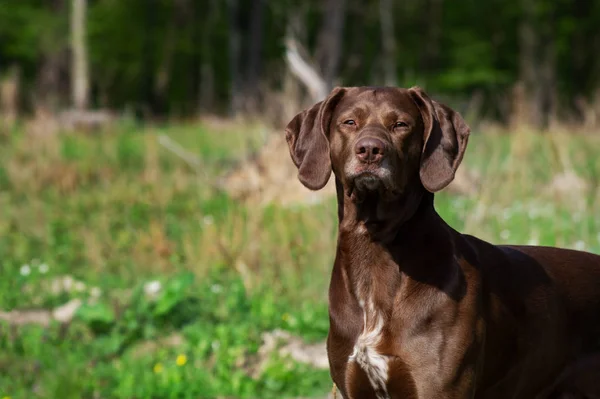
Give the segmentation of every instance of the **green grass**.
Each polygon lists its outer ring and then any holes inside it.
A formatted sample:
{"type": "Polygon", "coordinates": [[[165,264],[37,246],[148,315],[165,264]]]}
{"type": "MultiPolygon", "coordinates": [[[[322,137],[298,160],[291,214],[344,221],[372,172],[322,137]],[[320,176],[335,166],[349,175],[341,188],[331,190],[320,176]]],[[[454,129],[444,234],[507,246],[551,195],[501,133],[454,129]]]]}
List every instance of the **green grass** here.
{"type": "MultiPolygon", "coordinates": [[[[32,137],[19,133],[0,138],[0,310],[53,308],[78,297],[85,302],[70,325],[12,326],[0,321],[0,398],[200,398],[227,397],[242,398],[323,397],[332,385],[327,371],[315,370],[274,354],[258,368],[261,334],[280,327],[311,342],[325,339],[328,326],[326,294],[336,240],[336,212],[333,198],[313,207],[283,208],[275,205],[259,208],[236,202],[210,184],[260,142],[260,129],[248,126],[217,128],[184,125],[150,129],[123,127],[107,133],[32,137]],[[158,144],[158,135],[164,133],[201,158],[202,166],[192,167],[158,144]],[[162,287],[154,296],[144,292],[149,282],[162,287]],[[55,286],[69,275],[68,290],[55,286]]],[[[461,196],[442,193],[435,199],[439,212],[455,228],[497,243],[533,243],[581,248],[600,253],[600,228],[597,178],[600,174],[600,158],[592,150],[600,147],[600,138],[592,136],[544,135],[522,132],[512,135],[475,133],[472,137],[463,166],[481,175],[481,188],[476,195],[461,196]],[[559,193],[546,190],[552,178],[567,168],[573,170],[588,183],[588,191],[559,193]]]]}

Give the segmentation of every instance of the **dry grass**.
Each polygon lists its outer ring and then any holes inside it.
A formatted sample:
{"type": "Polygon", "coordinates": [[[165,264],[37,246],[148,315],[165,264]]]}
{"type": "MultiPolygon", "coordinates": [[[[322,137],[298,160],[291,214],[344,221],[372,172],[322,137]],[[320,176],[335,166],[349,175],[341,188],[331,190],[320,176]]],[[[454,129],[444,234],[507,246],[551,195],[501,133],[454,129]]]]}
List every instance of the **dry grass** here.
{"type": "MultiPolygon", "coordinates": [[[[101,272],[108,269],[116,272],[124,263],[114,261],[126,256],[128,264],[143,265],[144,272],[161,273],[176,269],[181,262],[198,273],[203,273],[213,264],[226,264],[239,272],[250,287],[266,275],[277,278],[303,268],[304,262],[322,265],[321,272],[326,272],[335,239],[335,209],[333,184],[318,194],[307,190],[297,181],[295,168],[290,160],[283,135],[275,136],[254,157],[248,157],[248,148],[263,141],[264,131],[256,128],[251,134],[236,125],[212,121],[210,133],[203,127],[194,141],[196,126],[177,130],[170,134],[192,151],[196,150],[204,166],[196,171],[159,145],[156,132],[109,134],[102,138],[83,136],[19,136],[14,138],[9,151],[4,149],[3,166],[10,189],[9,198],[4,197],[13,227],[42,242],[46,233],[45,224],[51,223],[55,211],[64,211],[64,219],[82,218],[69,223],[70,233],[81,242],[80,257],[87,269],[101,272]],[[173,217],[186,219],[184,230],[174,239],[169,228],[173,217]],[[227,176],[224,183],[232,198],[220,194],[214,185],[220,176],[227,176]]],[[[441,211],[459,219],[463,229],[492,240],[501,238],[496,223],[488,223],[500,213],[521,215],[552,208],[544,216],[553,230],[556,244],[573,245],[560,228],[549,223],[554,214],[589,215],[589,225],[596,227],[599,165],[593,149],[600,147],[595,136],[572,136],[562,132],[539,134],[523,130],[511,135],[474,133],[456,181],[439,199],[441,211]],[[454,208],[450,199],[466,205],[464,211],[454,208]]],[[[519,225],[538,236],[535,221],[524,218],[519,225]]],[[[580,240],[593,240],[591,228],[581,228],[580,240]]]]}
{"type": "MultiPolygon", "coordinates": [[[[133,324],[150,333],[139,342],[155,341],[160,347],[161,338],[180,333],[186,337],[181,348],[164,348],[155,353],[120,354],[117,358],[90,366],[90,353],[110,347],[127,331],[131,319],[118,319],[116,331],[107,336],[97,335],[81,325],[54,333],[29,330],[0,334],[0,387],[10,381],[13,396],[36,389],[50,397],[92,397],[103,391],[105,397],[162,397],[183,384],[170,385],[156,376],[157,364],[204,396],[226,396],[282,397],[282,392],[316,393],[312,385],[329,386],[328,373],[294,368],[288,362],[268,364],[257,381],[235,366],[258,354],[262,333],[280,327],[312,339],[322,339],[327,330],[326,295],[335,246],[337,221],[334,199],[330,190],[316,202],[309,200],[313,194],[299,184],[281,133],[262,149],[267,130],[259,126],[214,120],[207,124],[145,129],[124,127],[98,135],[57,134],[35,135],[21,133],[4,137],[0,152],[0,268],[0,311],[31,307],[56,308],[84,294],[48,289],[48,282],[66,276],[103,292],[97,300],[117,304],[119,316],[129,314],[122,304],[133,297],[131,287],[157,281],[167,284],[183,272],[192,272],[198,283],[185,300],[198,316],[192,327],[180,329],[167,324],[154,324],[147,313],[136,315],[133,324]],[[248,184],[242,195],[234,196],[221,189],[218,183],[226,175],[248,184]],[[184,349],[195,356],[195,368],[167,367],[184,349]],[[266,382],[287,379],[304,382],[305,386],[269,386],[266,382]],[[159,138],[166,135],[180,147],[165,148],[159,138]],[[40,344],[40,337],[50,335],[54,345],[40,344]],[[55,370],[55,359],[61,358],[62,369],[55,370]],[[40,264],[47,264],[49,271],[41,273],[40,264]],[[30,368],[41,361],[46,368],[30,368]]],[[[474,132],[455,186],[436,197],[437,210],[456,229],[498,243],[526,243],[564,246],[600,252],[600,210],[598,178],[600,174],[599,135],[571,135],[561,131],[543,134],[522,130],[514,132],[474,132]]]]}

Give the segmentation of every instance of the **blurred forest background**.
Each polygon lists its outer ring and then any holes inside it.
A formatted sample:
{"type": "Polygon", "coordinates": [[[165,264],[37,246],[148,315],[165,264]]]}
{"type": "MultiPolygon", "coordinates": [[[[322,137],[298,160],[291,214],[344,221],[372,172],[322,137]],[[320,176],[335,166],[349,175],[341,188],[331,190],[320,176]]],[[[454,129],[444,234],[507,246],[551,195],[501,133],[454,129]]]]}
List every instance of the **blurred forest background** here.
{"type": "Polygon", "coordinates": [[[0,399],[69,398],[326,398],[331,387],[324,341],[328,331],[327,292],[336,242],[337,224],[334,179],[320,192],[310,192],[299,183],[283,135],[283,126],[299,111],[323,98],[335,85],[420,85],[433,97],[460,111],[473,129],[466,155],[453,183],[436,196],[436,209],[453,228],[492,242],[551,245],[600,252],[600,0],[0,0],[0,359],[0,399]]]}
{"type": "Polygon", "coordinates": [[[62,110],[67,107],[127,110],[144,117],[178,117],[209,113],[233,115],[245,111],[277,116],[283,101],[298,101],[305,90],[295,88],[294,69],[285,54],[300,55],[319,76],[310,89],[328,91],[333,85],[421,85],[431,92],[451,97],[457,104],[479,116],[506,123],[516,120],[544,128],[553,121],[592,122],[597,114],[600,79],[600,2],[584,0],[492,0],[484,2],[469,0],[308,0],[304,1],[276,0],[1,0],[0,7],[0,72],[3,80],[3,108],[25,112],[62,110]]]}

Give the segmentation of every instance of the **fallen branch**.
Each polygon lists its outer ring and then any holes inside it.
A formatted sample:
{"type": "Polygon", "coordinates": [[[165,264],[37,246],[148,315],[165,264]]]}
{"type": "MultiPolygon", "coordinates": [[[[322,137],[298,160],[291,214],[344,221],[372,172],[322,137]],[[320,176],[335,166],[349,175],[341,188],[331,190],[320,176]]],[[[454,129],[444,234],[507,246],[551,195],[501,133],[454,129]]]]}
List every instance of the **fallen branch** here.
{"type": "Polygon", "coordinates": [[[158,143],[186,162],[188,165],[197,170],[201,169],[202,161],[196,155],[186,150],[176,142],[165,135],[158,135],[158,143]]]}
{"type": "Polygon", "coordinates": [[[76,312],[82,304],[81,299],[74,299],[62,305],[50,310],[42,310],[38,309],[32,310],[15,310],[8,312],[4,312],[0,311],[0,319],[11,325],[22,326],[20,325],[37,324],[46,327],[48,326],[54,321],[64,324],[71,322],[76,312]]]}
{"type": "Polygon", "coordinates": [[[320,75],[315,68],[308,63],[301,55],[299,50],[300,46],[292,36],[288,36],[285,41],[286,51],[286,61],[291,71],[306,87],[315,103],[323,100],[327,95],[329,90],[325,81],[320,75]]]}

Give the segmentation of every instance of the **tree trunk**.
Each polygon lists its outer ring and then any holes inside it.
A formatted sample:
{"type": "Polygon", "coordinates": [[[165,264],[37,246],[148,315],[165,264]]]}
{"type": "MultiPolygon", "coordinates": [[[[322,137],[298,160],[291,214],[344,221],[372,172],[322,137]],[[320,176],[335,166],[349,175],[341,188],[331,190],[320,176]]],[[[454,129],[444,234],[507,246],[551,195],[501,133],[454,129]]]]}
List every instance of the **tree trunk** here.
{"type": "Polygon", "coordinates": [[[540,106],[542,113],[541,128],[547,128],[556,122],[557,103],[558,101],[557,87],[556,66],[557,62],[555,38],[555,30],[556,26],[554,13],[546,16],[544,26],[544,30],[541,43],[542,47],[542,54],[540,58],[539,78],[540,82],[540,99],[541,103],[540,106]]]}
{"type": "Polygon", "coordinates": [[[36,108],[40,107],[50,111],[56,111],[60,104],[60,76],[62,64],[62,57],[60,53],[50,53],[42,56],[38,71],[37,84],[37,94],[34,101],[36,108]]]}
{"type": "Polygon", "coordinates": [[[325,7],[325,11],[322,20],[318,46],[316,55],[317,61],[328,89],[331,90],[338,73],[343,43],[343,33],[345,18],[346,0],[327,0],[325,7]]]}
{"type": "Polygon", "coordinates": [[[248,55],[247,53],[248,62],[246,69],[245,97],[247,102],[254,105],[254,109],[258,99],[262,60],[263,37],[265,0],[253,0],[250,21],[250,27],[248,49],[248,55]]]}
{"type": "Polygon", "coordinates": [[[176,45],[178,28],[183,24],[180,16],[184,13],[185,4],[180,1],[176,1],[173,6],[172,13],[170,17],[165,37],[164,38],[160,61],[154,79],[154,89],[157,100],[160,105],[161,109],[167,111],[168,107],[168,91],[171,78],[171,71],[176,45]]]}
{"type": "Polygon", "coordinates": [[[87,0],[72,0],[71,21],[71,36],[72,58],[71,77],[72,101],[75,108],[81,110],[86,109],[89,104],[89,83],[88,60],[86,41],[86,16],[87,0]]]}
{"type": "Polygon", "coordinates": [[[523,14],[519,32],[520,48],[520,78],[524,91],[524,100],[521,106],[521,122],[537,129],[547,129],[556,111],[557,99],[555,25],[555,10],[553,6],[541,7],[537,0],[521,0],[523,14]]]}
{"type": "Polygon", "coordinates": [[[159,112],[160,106],[156,97],[154,87],[154,75],[156,71],[155,64],[155,44],[151,33],[157,21],[156,16],[156,0],[146,0],[143,10],[144,27],[145,31],[143,37],[143,54],[144,60],[140,79],[141,85],[140,89],[141,93],[142,108],[140,110],[142,118],[147,118],[159,112]]]}
{"type": "Polygon", "coordinates": [[[197,112],[199,114],[213,110],[215,98],[215,79],[212,61],[213,54],[211,42],[214,22],[218,17],[216,4],[214,0],[208,0],[203,4],[195,3],[196,20],[202,21],[202,23],[196,25],[196,29],[197,41],[201,47],[198,73],[199,77],[197,112]]]}
{"type": "Polygon", "coordinates": [[[379,0],[379,7],[382,45],[383,47],[383,55],[382,59],[383,64],[385,85],[390,86],[397,86],[396,46],[396,42],[394,26],[392,0],[379,0]]]}
{"type": "MultiPolygon", "coordinates": [[[[62,43],[57,43],[58,36],[56,32],[48,32],[47,36],[41,39],[43,48],[38,66],[35,94],[33,104],[36,111],[51,112],[57,111],[61,102],[61,74],[69,67],[65,63],[65,48],[62,43]]],[[[63,0],[54,0],[50,2],[49,8],[58,15],[64,12],[65,6],[63,0]]]]}
{"type": "Polygon", "coordinates": [[[442,31],[443,5],[443,0],[430,0],[424,4],[426,4],[427,8],[425,13],[426,17],[425,25],[427,28],[426,42],[424,46],[423,53],[422,65],[425,70],[431,72],[435,69],[439,60],[440,52],[440,43],[442,31]]]}
{"type": "Polygon", "coordinates": [[[519,106],[519,115],[516,123],[528,125],[539,129],[543,125],[542,97],[541,82],[539,78],[539,72],[538,49],[540,45],[536,23],[536,0],[521,0],[522,12],[522,17],[519,28],[519,48],[520,80],[522,84],[524,93],[523,100],[519,106]]]}
{"type": "Polygon", "coordinates": [[[242,83],[240,69],[241,33],[238,17],[239,9],[239,5],[238,0],[228,0],[229,41],[229,58],[230,80],[230,115],[234,115],[242,109],[242,83]]]}

